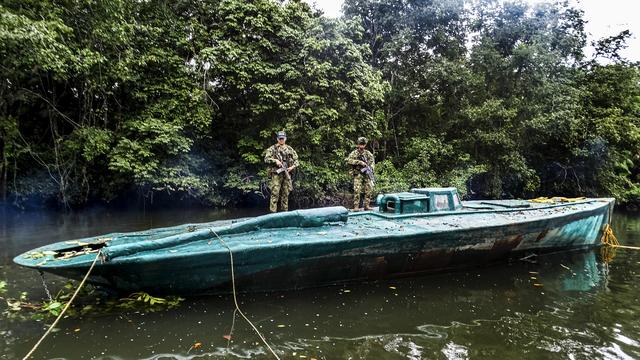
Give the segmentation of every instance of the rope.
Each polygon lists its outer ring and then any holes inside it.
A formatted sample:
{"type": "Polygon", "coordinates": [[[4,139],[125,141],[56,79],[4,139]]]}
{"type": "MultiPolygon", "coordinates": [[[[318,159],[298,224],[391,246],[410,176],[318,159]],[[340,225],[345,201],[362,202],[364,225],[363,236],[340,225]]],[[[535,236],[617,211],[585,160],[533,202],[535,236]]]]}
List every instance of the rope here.
{"type": "Polygon", "coordinates": [[[259,331],[256,327],[245,315],[241,310],[238,303],[236,293],[235,278],[234,269],[233,254],[230,248],[214,230],[210,228],[210,232],[214,234],[224,247],[228,250],[230,258],[230,264],[232,284],[233,298],[236,309],[241,316],[245,319],[254,330],[257,334],[276,359],[280,360],[279,356],[276,354],[262,334],[259,331]]]}
{"type": "Polygon", "coordinates": [[[619,242],[613,233],[612,229],[609,224],[606,224],[604,228],[602,237],[601,238],[601,244],[603,245],[600,250],[601,257],[604,263],[608,265],[616,256],[616,247],[619,246],[619,242]]]}
{"type": "Polygon", "coordinates": [[[602,244],[614,248],[622,248],[627,249],[640,250],[640,247],[630,246],[621,245],[614,234],[612,227],[608,224],[606,224],[604,230],[603,235],[601,239],[602,244]]]}
{"type": "Polygon", "coordinates": [[[238,310],[237,308],[235,309],[234,309],[231,327],[230,329],[229,336],[227,340],[227,349],[229,349],[232,337],[233,337],[234,330],[235,326],[236,314],[238,310]]]}
{"type": "Polygon", "coordinates": [[[620,244],[613,232],[612,227],[608,224],[606,224],[604,228],[603,234],[601,240],[601,244],[609,246],[614,247],[618,247],[621,245],[620,244]]]}
{"type": "Polygon", "coordinates": [[[28,359],[32,355],[42,342],[46,338],[62,317],[71,304],[74,300],[77,295],[92,271],[100,255],[101,251],[99,250],[88,271],[78,286],[76,290],[61,312],[52,324],[45,333],[29,352],[23,359],[24,360],[28,359]]]}

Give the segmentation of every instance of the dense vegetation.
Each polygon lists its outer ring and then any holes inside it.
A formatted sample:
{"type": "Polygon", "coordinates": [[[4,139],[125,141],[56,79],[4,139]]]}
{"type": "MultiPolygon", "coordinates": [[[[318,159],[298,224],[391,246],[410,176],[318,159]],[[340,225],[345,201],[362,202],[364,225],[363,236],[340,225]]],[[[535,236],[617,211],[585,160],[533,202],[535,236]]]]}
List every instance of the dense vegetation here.
{"type": "Polygon", "coordinates": [[[516,2],[444,0],[346,0],[342,19],[329,19],[300,1],[255,0],[103,1],[1,0],[0,13],[0,198],[18,205],[33,199],[77,207],[90,201],[110,201],[134,194],[150,199],[154,194],[218,205],[238,204],[267,193],[262,151],[274,142],[274,131],[285,129],[301,160],[292,201],[305,205],[337,201],[349,193],[349,177],[344,160],[358,136],[367,136],[377,159],[378,191],[401,190],[417,186],[454,185],[471,197],[528,197],[536,195],[609,195],[627,203],[640,202],[640,66],[619,57],[629,32],[598,41],[594,56],[584,57],[586,38],[582,13],[562,3],[531,6],[516,2]]]}

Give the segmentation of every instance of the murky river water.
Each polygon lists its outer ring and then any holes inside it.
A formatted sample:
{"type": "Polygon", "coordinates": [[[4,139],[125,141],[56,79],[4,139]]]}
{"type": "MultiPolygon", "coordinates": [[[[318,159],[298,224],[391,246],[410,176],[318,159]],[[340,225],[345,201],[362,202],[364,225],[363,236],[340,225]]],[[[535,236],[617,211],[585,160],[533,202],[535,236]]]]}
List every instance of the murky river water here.
{"type": "MultiPolygon", "coordinates": [[[[283,359],[640,359],[640,251],[619,249],[614,259],[607,263],[602,260],[599,251],[566,253],[539,257],[536,262],[519,261],[465,271],[407,279],[264,294],[239,294],[241,307],[283,359]]],[[[149,313],[115,311],[111,313],[63,319],[34,355],[34,359],[204,359],[272,358],[255,333],[240,317],[236,319],[231,341],[224,337],[230,333],[233,321],[233,301],[231,295],[188,298],[178,309],[149,313]],[[189,349],[196,343],[202,343],[197,349],[189,349]]],[[[179,210],[147,212],[95,211],[73,214],[4,212],[0,212],[0,279],[7,282],[7,291],[2,297],[17,297],[20,291],[28,291],[30,299],[41,300],[47,298],[36,271],[19,268],[10,261],[16,254],[47,243],[117,231],[131,231],[190,222],[200,222],[258,214],[254,212],[223,212],[207,210],[179,210]]],[[[10,319],[4,313],[0,318],[0,359],[21,359],[45,331],[48,321],[10,319]]],[[[622,244],[640,246],[640,214],[616,212],[612,226],[622,244]]],[[[45,279],[53,290],[59,289],[65,282],[48,274],[45,279]]],[[[0,299],[0,312],[8,311],[4,301],[0,299]]]]}

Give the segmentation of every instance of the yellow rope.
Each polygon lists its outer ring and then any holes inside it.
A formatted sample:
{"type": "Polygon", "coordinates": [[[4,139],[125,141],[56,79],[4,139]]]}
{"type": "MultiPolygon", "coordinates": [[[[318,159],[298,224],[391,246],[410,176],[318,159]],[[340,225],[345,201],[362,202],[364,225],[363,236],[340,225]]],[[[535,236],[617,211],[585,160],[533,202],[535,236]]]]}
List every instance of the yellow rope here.
{"type": "Polygon", "coordinates": [[[28,354],[24,356],[23,360],[28,359],[32,355],[42,342],[46,338],[62,317],[71,304],[74,300],[77,295],[92,271],[100,255],[101,250],[99,250],[88,271],[80,283],[78,287],[59,315],[45,333],[29,352],[28,354]]]}
{"type": "Polygon", "coordinates": [[[601,256],[604,262],[607,263],[611,262],[616,255],[616,248],[620,245],[618,241],[613,232],[612,227],[608,224],[606,224],[603,231],[603,234],[601,238],[601,242],[603,246],[601,248],[601,256]]]}
{"type": "Polygon", "coordinates": [[[230,257],[230,263],[232,284],[233,298],[236,309],[240,314],[250,325],[255,331],[260,338],[276,359],[280,360],[279,356],[273,350],[264,337],[259,331],[256,327],[245,315],[241,310],[238,304],[236,293],[235,280],[234,269],[233,254],[230,248],[214,230],[209,229],[218,239],[224,247],[228,250],[230,257]]]}
{"type": "Polygon", "coordinates": [[[605,245],[614,247],[618,247],[621,245],[620,244],[613,232],[612,227],[608,224],[606,224],[604,228],[603,234],[601,240],[602,244],[605,245]]]}
{"type": "Polygon", "coordinates": [[[568,197],[539,197],[534,199],[530,199],[527,201],[538,203],[547,203],[552,204],[562,202],[576,202],[586,200],[586,197],[566,198],[568,197]]]}
{"type": "Polygon", "coordinates": [[[601,258],[605,264],[609,263],[615,258],[616,254],[616,248],[614,247],[606,246],[602,246],[600,249],[601,258]]]}
{"type": "Polygon", "coordinates": [[[608,224],[606,224],[604,230],[603,235],[601,239],[602,244],[610,247],[617,248],[631,249],[636,250],[640,250],[640,247],[630,246],[621,245],[614,234],[613,231],[612,227],[608,224]]]}

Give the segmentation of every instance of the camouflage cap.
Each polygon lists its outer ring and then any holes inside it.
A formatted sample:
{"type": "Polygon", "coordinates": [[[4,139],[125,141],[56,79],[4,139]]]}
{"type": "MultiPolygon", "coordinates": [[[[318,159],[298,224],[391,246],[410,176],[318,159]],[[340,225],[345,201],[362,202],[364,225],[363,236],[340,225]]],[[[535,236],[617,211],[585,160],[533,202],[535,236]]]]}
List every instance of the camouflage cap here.
{"type": "Polygon", "coordinates": [[[365,137],[359,137],[357,140],[357,144],[359,144],[366,145],[368,141],[367,140],[365,137]]]}
{"type": "Polygon", "coordinates": [[[285,138],[287,137],[285,132],[283,131],[278,131],[276,135],[277,139],[283,138],[287,139],[285,138]]]}

